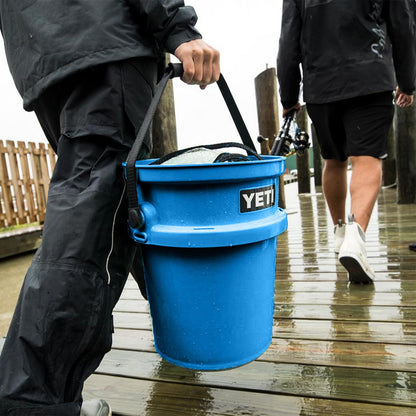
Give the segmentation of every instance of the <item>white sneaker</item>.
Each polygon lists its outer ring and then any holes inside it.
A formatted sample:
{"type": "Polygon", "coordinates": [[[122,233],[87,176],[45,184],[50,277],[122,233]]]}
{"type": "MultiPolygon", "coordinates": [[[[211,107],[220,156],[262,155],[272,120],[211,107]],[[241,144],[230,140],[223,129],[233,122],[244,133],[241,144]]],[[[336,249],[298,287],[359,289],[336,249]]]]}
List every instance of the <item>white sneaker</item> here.
{"type": "Polygon", "coordinates": [[[371,283],[375,276],[373,271],[369,265],[367,260],[367,256],[365,246],[365,234],[361,227],[358,223],[354,222],[354,217],[352,213],[348,217],[348,221],[345,227],[345,237],[339,251],[339,260],[349,273],[349,281],[356,283],[371,283]]]}
{"type": "Polygon", "coordinates": [[[80,416],[111,416],[112,412],[110,407],[107,402],[101,399],[92,399],[90,400],[84,401],[82,404],[80,416]]]}
{"type": "Polygon", "coordinates": [[[344,240],[345,234],[345,225],[343,224],[341,219],[338,219],[338,224],[334,226],[334,251],[337,255],[344,240]]]}

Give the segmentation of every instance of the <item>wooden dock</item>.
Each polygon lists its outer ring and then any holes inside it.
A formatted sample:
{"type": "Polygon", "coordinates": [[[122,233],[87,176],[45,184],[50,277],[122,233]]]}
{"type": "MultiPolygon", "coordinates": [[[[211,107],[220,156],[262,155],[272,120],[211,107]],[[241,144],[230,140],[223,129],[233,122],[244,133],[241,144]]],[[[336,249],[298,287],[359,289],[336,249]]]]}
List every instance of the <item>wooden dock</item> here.
{"type": "Polygon", "coordinates": [[[165,362],[155,353],[148,304],[141,296],[134,282],[129,281],[115,310],[115,330],[113,348],[106,356],[95,374],[86,381],[83,398],[101,397],[111,404],[115,415],[136,416],[203,416],[207,415],[254,416],[296,415],[301,416],[416,416],[416,253],[409,250],[408,244],[416,240],[416,205],[396,205],[396,190],[388,189],[382,190],[367,233],[369,260],[376,273],[375,285],[349,285],[346,272],[338,263],[332,248],[332,226],[321,192],[298,196],[295,184],[286,185],[286,198],[289,226],[287,231],[279,237],[277,251],[274,334],[270,348],[254,362],[234,369],[216,372],[205,372],[183,369],[165,362]]]}
{"type": "Polygon", "coordinates": [[[5,232],[0,232],[0,259],[5,258],[36,250],[40,246],[43,227],[44,226],[37,225],[33,226],[28,226],[16,230],[5,232]]]}

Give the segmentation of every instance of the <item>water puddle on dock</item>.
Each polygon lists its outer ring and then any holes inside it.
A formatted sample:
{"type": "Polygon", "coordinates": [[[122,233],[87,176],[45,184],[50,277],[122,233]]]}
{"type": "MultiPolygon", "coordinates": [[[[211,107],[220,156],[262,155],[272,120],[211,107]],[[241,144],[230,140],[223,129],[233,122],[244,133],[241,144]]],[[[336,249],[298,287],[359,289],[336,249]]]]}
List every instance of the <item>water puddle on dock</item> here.
{"type": "Polygon", "coordinates": [[[13,313],[23,281],[24,277],[32,259],[34,254],[34,252],[24,254],[3,259],[0,259],[0,337],[4,337],[7,333],[13,313]]]}

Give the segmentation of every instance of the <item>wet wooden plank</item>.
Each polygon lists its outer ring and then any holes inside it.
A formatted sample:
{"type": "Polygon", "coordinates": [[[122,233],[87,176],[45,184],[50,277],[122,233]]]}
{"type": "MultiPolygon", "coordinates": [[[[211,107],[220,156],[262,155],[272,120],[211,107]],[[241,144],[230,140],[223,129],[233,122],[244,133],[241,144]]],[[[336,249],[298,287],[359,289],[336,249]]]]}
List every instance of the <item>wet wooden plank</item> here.
{"type": "MultiPolygon", "coordinates": [[[[391,291],[387,292],[375,291],[374,286],[370,285],[362,286],[352,284],[349,290],[336,290],[333,286],[332,291],[306,291],[302,288],[297,291],[282,291],[276,288],[275,305],[285,305],[289,304],[294,305],[309,305],[313,304],[326,305],[334,305],[339,306],[343,305],[364,307],[373,306],[382,307],[380,306],[412,307],[416,306],[416,291],[407,291],[395,292],[391,291]],[[369,290],[365,290],[367,286],[369,290]]],[[[123,298],[117,303],[117,311],[148,312],[148,305],[146,301],[139,298],[138,292],[133,289],[125,292],[123,298]]]]}
{"type": "Polygon", "coordinates": [[[412,345],[416,344],[416,325],[399,323],[362,321],[363,322],[345,321],[338,322],[319,320],[284,319],[275,321],[274,332],[274,336],[281,338],[289,338],[315,340],[328,340],[383,343],[386,344],[408,344],[412,345]]]}
{"type": "MultiPolygon", "coordinates": [[[[301,268],[297,268],[294,270],[289,269],[277,271],[277,281],[290,281],[297,282],[295,281],[316,282],[335,282],[337,281],[342,282],[347,286],[349,285],[347,273],[339,266],[339,270],[328,272],[324,272],[311,268],[308,270],[302,270],[301,268]]],[[[404,281],[416,281],[416,273],[414,272],[386,271],[376,272],[375,288],[379,282],[404,281]]]]}
{"type": "Polygon", "coordinates": [[[259,359],[261,361],[268,361],[314,365],[335,367],[335,366],[383,370],[405,371],[416,372],[416,345],[404,345],[376,343],[331,341],[319,341],[299,339],[287,339],[273,338],[272,342],[269,348],[259,359]]]}
{"type": "MultiPolygon", "coordinates": [[[[397,322],[416,323],[416,308],[409,306],[372,306],[363,305],[355,303],[349,304],[338,304],[334,301],[332,305],[328,301],[309,305],[303,298],[293,302],[287,297],[285,301],[276,302],[274,315],[276,319],[282,318],[318,320],[370,321],[375,322],[397,322]]],[[[138,300],[121,300],[114,311],[140,313],[149,312],[148,303],[138,300]]]]}
{"type": "Polygon", "coordinates": [[[195,416],[210,415],[235,416],[239,415],[264,416],[349,416],[353,415],[368,416],[390,416],[394,415],[407,416],[414,416],[416,410],[412,407],[385,406],[349,401],[343,401],[319,399],[308,397],[299,397],[287,395],[268,394],[191,385],[187,385],[172,383],[129,378],[120,378],[102,375],[93,375],[86,382],[84,392],[85,400],[96,397],[103,398],[103,393],[113,409],[117,409],[116,415],[125,416],[195,416]]]}
{"type": "MultiPolygon", "coordinates": [[[[291,256],[298,259],[301,257],[308,262],[313,261],[319,261],[332,262],[336,263],[336,256],[332,248],[332,241],[306,246],[305,247],[301,241],[294,246],[290,246],[290,251],[283,251],[283,248],[277,249],[278,258],[277,259],[277,263],[287,263],[291,256]]],[[[407,253],[408,248],[408,244],[414,240],[414,238],[404,239],[395,243],[394,247],[385,247],[378,245],[372,246],[367,244],[367,253],[371,263],[372,262],[382,259],[386,264],[389,261],[398,262],[403,260],[410,261],[410,258],[413,254],[411,252],[407,253]]],[[[281,242],[279,246],[283,246],[289,244],[286,242],[281,242]]]]}
{"type": "MultiPolygon", "coordinates": [[[[275,302],[276,305],[284,304],[303,305],[331,305],[339,307],[344,305],[353,306],[359,306],[364,308],[375,307],[416,307],[416,291],[397,292],[365,291],[358,288],[360,290],[351,290],[327,292],[323,292],[285,291],[276,291],[275,302]]],[[[352,285],[353,288],[359,285],[352,285]]]]}
{"type": "MultiPolygon", "coordinates": [[[[287,266],[283,266],[281,261],[278,261],[276,268],[277,273],[289,272],[291,274],[299,273],[308,275],[315,274],[334,274],[338,272],[342,273],[345,277],[345,281],[347,282],[347,274],[340,264],[324,264],[320,263],[300,264],[298,265],[294,263],[287,266]]],[[[396,263],[390,264],[383,264],[372,262],[370,258],[369,263],[376,275],[376,283],[379,279],[379,274],[383,281],[386,275],[392,274],[400,274],[400,278],[407,277],[405,280],[410,279],[414,280],[416,273],[413,268],[414,266],[411,264],[408,265],[396,263]]]]}
{"type": "MultiPolygon", "coordinates": [[[[311,248],[314,244],[323,245],[326,243],[325,250],[332,252],[332,248],[329,243],[333,241],[333,226],[329,224],[322,227],[312,223],[307,226],[293,223],[293,216],[288,215],[288,229],[283,233],[278,236],[277,244],[278,244],[277,250],[279,251],[284,248],[282,243],[287,242],[291,249],[303,249],[307,247],[311,248]]],[[[393,249],[397,242],[400,242],[409,237],[411,238],[416,230],[416,226],[414,223],[414,216],[410,216],[407,224],[403,218],[398,222],[391,222],[388,224],[370,223],[366,233],[367,247],[374,249],[393,249]]]]}
{"type": "Polygon", "coordinates": [[[283,305],[276,305],[275,310],[275,319],[281,318],[317,320],[350,321],[354,321],[358,322],[362,321],[381,322],[401,322],[410,323],[416,326],[416,311],[413,307],[377,306],[345,305],[330,305],[287,304],[283,305]]]}
{"type": "Polygon", "coordinates": [[[416,373],[354,368],[318,366],[255,361],[238,368],[215,372],[202,372],[185,369],[170,364],[163,360],[155,353],[112,349],[104,358],[96,373],[108,375],[118,375],[123,377],[142,378],[153,381],[168,382],[191,385],[269,393],[286,394],[331,399],[358,401],[370,403],[398,404],[416,408],[416,373]]]}
{"type": "MultiPolygon", "coordinates": [[[[278,269],[283,265],[287,266],[303,266],[314,265],[317,263],[321,265],[337,267],[338,263],[336,255],[330,252],[319,252],[319,254],[313,252],[299,251],[295,254],[298,254],[295,258],[280,256],[278,256],[276,264],[278,269]]],[[[414,271],[410,266],[414,265],[413,253],[409,251],[410,254],[403,254],[389,255],[388,257],[384,257],[380,251],[368,251],[368,257],[369,261],[372,265],[377,266],[380,270],[384,270],[382,266],[389,268],[396,267],[396,268],[400,267],[403,269],[408,269],[412,272],[414,271]]],[[[295,253],[291,253],[293,257],[295,253]]]]}
{"type": "MultiPolygon", "coordinates": [[[[267,350],[258,360],[263,361],[331,366],[356,367],[381,370],[379,369],[416,372],[416,345],[381,344],[377,343],[330,341],[273,338],[271,345],[267,350]]],[[[155,352],[152,330],[116,329],[113,338],[113,348],[120,349],[155,352]]]]}
{"type": "MultiPolygon", "coordinates": [[[[416,323],[384,322],[360,321],[341,321],[306,319],[275,319],[273,331],[273,336],[280,338],[312,339],[317,340],[357,341],[364,342],[382,342],[388,344],[392,343],[397,344],[416,344],[416,323]]],[[[144,313],[116,312],[114,315],[114,323],[117,328],[151,330],[151,319],[149,315],[144,313]]]]}
{"type": "MultiPolygon", "coordinates": [[[[289,292],[293,293],[300,292],[314,293],[316,295],[322,294],[328,292],[337,296],[340,294],[343,296],[368,298],[368,296],[378,296],[383,293],[393,294],[399,294],[399,296],[407,296],[408,293],[416,292],[416,279],[412,281],[386,281],[378,282],[374,285],[345,285],[344,282],[310,281],[301,282],[297,281],[295,282],[284,280],[276,280],[276,284],[275,287],[277,296],[284,292],[289,292]]],[[[130,298],[129,293],[130,291],[134,292],[134,288],[125,290],[126,298],[130,298]]]]}
{"type": "MultiPolygon", "coordinates": [[[[284,292],[295,293],[308,293],[312,296],[317,295],[328,293],[334,294],[334,297],[345,296],[351,299],[367,299],[372,296],[375,299],[385,293],[406,298],[413,298],[414,293],[416,296],[416,279],[407,281],[377,281],[375,285],[346,285],[344,281],[295,281],[281,280],[277,279],[275,284],[276,294],[275,300],[279,298],[282,294],[286,296],[284,292]]],[[[123,292],[122,300],[127,299],[132,299],[143,300],[136,283],[131,279],[129,279],[123,292]]]]}

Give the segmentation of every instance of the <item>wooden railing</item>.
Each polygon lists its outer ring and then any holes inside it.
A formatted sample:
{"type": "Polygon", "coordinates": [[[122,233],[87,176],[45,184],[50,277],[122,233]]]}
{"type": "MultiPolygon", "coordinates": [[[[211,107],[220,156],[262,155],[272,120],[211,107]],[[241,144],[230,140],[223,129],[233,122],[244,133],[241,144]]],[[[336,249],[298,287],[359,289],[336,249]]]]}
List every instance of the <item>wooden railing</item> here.
{"type": "Polygon", "coordinates": [[[48,145],[41,143],[5,141],[0,140],[0,228],[16,225],[27,224],[38,222],[42,224],[45,216],[46,204],[50,178],[56,162],[56,156],[52,148],[48,145]]]}

